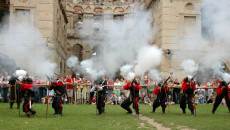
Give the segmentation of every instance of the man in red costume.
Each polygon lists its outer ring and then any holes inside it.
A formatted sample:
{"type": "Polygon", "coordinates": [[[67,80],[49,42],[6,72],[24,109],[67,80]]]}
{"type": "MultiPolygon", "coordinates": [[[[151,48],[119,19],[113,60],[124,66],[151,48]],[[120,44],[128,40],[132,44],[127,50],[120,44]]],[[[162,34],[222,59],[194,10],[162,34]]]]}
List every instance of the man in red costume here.
{"type": "Polygon", "coordinates": [[[169,86],[165,85],[161,82],[162,83],[159,83],[157,88],[152,92],[156,95],[157,95],[157,97],[154,101],[153,105],[153,109],[152,113],[154,113],[157,107],[159,107],[161,104],[162,110],[162,114],[166,114],[165,113],[166,104],[165,103],[167,99],[168,87],[169,86]]]}
{"type": "Polygon", "coordinates": [[[192,117],[193,115],[194,117],[194,111],[195,107],[193,106],[192,99],[194,92],[195,89],[196,91],[196,87],[194,81],[190,78],[192,77],[186,77],[183,81],[182,86],[183,94],[181,98],[180,104],[180,108],[182,109],[184,114],[186,113],[185,108],[186,110],[186,102],[187,100],[188,108],[190,109],[192,117]]]}
{"type": "Polygon", "coordinates": [[[21,82],[21,87],[22,95],[24,98],[23,109],[23,113],[24,111],[28,119],[29,118],[30,118],[31,113],[32,115],[36,114],[36,111],[31,108],[35,94],[33,90],[33,85],[32,87],[33,80],[30,78],[28,78],[24,80],[22,84],[21,82]]]}
{"type": "Polygon", "coordinates": [[[139,115],[139,109],[138,105],[139,95],[139,91],[141,88],[139,84],[138,84],[136,79],[134,79],[131,83],[130,80],[124,87],[123,86],[124,90],[130,90],[130,96],[124,101],[123,102],[121,105],[121,107],[128,111],[127,113],[130,114],[132,114],[132,110],[128,107],[133,103],[133,107],[135,110],[137,115],[139,115]]]}
{"type": "Polygon", "coordinates": [[[217,108],[221,102],[224,97],[229,111],[230,113],[230,102],[228,94],[228,91],[230,91],[230,87],[228,87],[226,82],[224,81],[220,82],[220,85],[216,88],[217,92],[217,94],[214,105],[212,110],[212,114],[214,114],[217,108]]]}

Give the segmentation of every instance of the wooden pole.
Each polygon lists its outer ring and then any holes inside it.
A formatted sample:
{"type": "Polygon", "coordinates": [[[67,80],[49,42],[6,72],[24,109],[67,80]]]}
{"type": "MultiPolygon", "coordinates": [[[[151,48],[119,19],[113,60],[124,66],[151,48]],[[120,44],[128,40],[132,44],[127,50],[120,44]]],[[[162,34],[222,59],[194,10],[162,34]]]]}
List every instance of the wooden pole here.
{"type": "MultiPolygon", "coordinates": [[[[47,96],[47,102],[46,115],[46,119],[48,114],[48,110],[49,98],[49,86],[47,88],[48,95],[47,96]]],[[[51,81],[49,81],[49,85],[50,84],[51,81]]]]}
{"type": "Polygon", "coordinates": [[[75,93],[74,91],[75,95],[74,99],[75,98],[74,104],[76,105],[77,103],[76,99],[77,101],[77,85],[75,88],[75,93]]]}

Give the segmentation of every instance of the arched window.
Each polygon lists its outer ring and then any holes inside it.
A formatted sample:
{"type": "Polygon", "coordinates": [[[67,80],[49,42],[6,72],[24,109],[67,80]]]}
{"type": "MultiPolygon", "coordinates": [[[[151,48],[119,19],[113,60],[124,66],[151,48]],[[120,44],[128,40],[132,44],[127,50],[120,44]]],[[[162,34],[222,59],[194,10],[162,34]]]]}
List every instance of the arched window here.
{"type": "Polygon", "coordinates": [[[75,44],[73,47],[72,54],[76,56],[77,56],[79,61],[82,61],[82,55],[83,47],[79,44],[75,44]]]}

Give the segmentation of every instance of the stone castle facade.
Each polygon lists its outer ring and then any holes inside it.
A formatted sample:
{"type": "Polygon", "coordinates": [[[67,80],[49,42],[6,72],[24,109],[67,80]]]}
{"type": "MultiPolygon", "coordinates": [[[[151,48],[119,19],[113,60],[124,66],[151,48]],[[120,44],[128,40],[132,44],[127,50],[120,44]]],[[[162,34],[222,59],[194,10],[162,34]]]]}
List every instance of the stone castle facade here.
{"type": "MultiPolygon", "coordinates": [[[[66,62],[67,58],[72,55],[76,55],[80,61],[90,58],[92,54],[99,51],[104,46],[99,37],[91,41],[87,41],[87,38],[82,38],[76,30],[81,29],[82,22],[86,18],[92,18],[96,23],[99,18],[105,20],[101,27],[95,29],[99,33],[106,30],[106,20],[111,18],[116,19],[121,19],[127,17],[133,17],[134,2],[142,2],[145,8],[153,13],[152,24],[158,28],[154,40],[149,43],[154,44],[160,47],[164,52],[162,63],[159,68],[163,75],[165,76],[172,72],[179,77],[183,76],[182,73],[182,69],[179,67],[182,60],[184,60],[183,56],[190,56],[177,45],[178,41],[188,41],[192,44],[202,38],[201,23],[201,4],[200,0],[143,0],[139,1],[127,0],[10,0],[9,12],[11,17],[18,10],[28,10],[34,15],[33,19],[36,19],[33,26],[36,26],[47,40],[48,44],[54,48],[55,52],[53,61],[57,63],[58,67],[59,73],[63,75],[71,71],[67,67],[66,62]],[[193,32],[194,35],[186,36],[186,32],[193,32]],[[180,59],[178,59],[179,55],[182,55],[180,59]]],[[[194,52],[199,53],[202,55],[202,52],[194,52]]],[[[198,57],[196,61],[200,61],[198,57]]],[[[13,24],[11,20],[9,21],[13,24]]]]}

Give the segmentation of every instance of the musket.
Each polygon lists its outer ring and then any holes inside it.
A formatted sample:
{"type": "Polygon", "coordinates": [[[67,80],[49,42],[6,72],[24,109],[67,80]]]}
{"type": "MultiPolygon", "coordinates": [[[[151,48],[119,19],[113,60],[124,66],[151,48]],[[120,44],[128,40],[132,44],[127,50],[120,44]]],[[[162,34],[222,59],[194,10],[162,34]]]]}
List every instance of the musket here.
{"type": "MultiPolygon", "coordinates": [[[[167,83],[167,81],[172,77],[170,76],[163,82],[162,87],[164,87],[167,83]]],[[[168,95],[165,87],[164,91],[165,89],[166,98],[167,103],[168,101],[168,95]]],[[[169,113],[170,113],[169,103],[168,105],[169,113]]],[[[160,88],[160,92],[161,94],[161,90],[160,88]]]]}
{"type": "MultiPolygon", "coordinates": [[[[191,89],[191,81],[194,81],[192,80],[196,77],[197,73],[191,78],[191,79],[190,83],[189,81],[190,87],[191,89]]],[[[194,102],[195,114],[196,116],[196,104],[194,102]]],[[[191,100],[192,100],[192,99],[191,98],[191,100]]]]}
{"type": "MultiPolygon", "coordinates": [[[[135,100],[133,101],[134,105],[134,108],[137,113],[138,109],[136,106],[137,105],[136,102],[135,87],[135,86],[133,86],[134,95],[133,96],[131,100],[135,100]]],[[[135,79],[134,78],[132,82],[131,83],[131,87],[133,83],[135,79]]],[[[138,98],[139,98],[139,97],[138,96],[138,98]]]]}
{"type": "Polygon", "coordinates": [[[18,107],[19,113],[19,118],[20,116],[20,94],[19,96],[20,92],[19,94],[20,89],[18,85],[18,99],[19,107],[18,105],[19,109],[18,107]]]}
{"type": "Polygon", "coordinates": [[[96,116],[97,114],[97,110],[98,98],[98,90],[97,88],[96,95],[96,116]]]}

